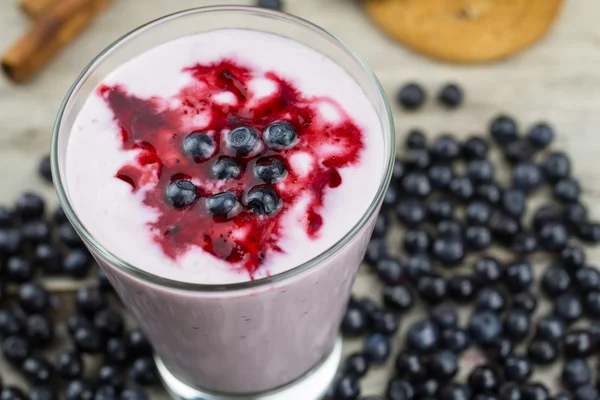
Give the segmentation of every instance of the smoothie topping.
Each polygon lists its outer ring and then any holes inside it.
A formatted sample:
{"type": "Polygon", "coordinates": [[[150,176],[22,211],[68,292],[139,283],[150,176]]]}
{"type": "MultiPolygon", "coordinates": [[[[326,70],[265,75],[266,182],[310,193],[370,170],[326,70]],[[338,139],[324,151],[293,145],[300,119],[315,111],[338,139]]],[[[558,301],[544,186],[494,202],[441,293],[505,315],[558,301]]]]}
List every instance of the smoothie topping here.
{"type": "Polygon", "coordinates": [[[138,152],[134,161],[121,167],[115,176],[130,185],[135,192],[140,191],[144,204],[158,211],[156,220],[149,223],[150,232],[168,257],[176,258],[197,246],[216,257],[248,271],[251,276],[270,254],[283,251],[279,244],[284,234],[282,219],[294,208],[293,222],[303,226],[309,238],[317,239],[325,220],[322,210],[326,194],[342,184],[340,169],[357,164],[363,147],[363,132],[336,102],[326,97],[306,97],[290,82],[272,72],[262,73],[230,60],[224,60],[213,64],[199,64],[184,69],[193,79],[174,96],[169,98],[140,98],[127,91],[124,85],[102,86],[97,90],[112,112],[120,130],[120,138],[123,150],[138,152]],[[295,217],[299,209],[303,210],[302,217],[295,217]]]}

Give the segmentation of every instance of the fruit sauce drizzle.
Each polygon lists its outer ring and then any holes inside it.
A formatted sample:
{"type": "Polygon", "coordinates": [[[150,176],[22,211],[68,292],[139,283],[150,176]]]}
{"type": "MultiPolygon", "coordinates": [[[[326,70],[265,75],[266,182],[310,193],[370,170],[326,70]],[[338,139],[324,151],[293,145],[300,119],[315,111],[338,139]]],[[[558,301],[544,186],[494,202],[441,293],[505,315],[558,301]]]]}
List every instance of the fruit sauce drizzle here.
{"type": "Polygon", "coordinates": [[[158,211],[158,218],[149,224],[154,239],[168,256],[175,259],[194,246],[199,246],[216,257],[246,270],[252,278],[270,252],[283,252],[278,243],[282,236],[282,219],[301,196],[308,195],[309,201],[301,223],[310,239],[318,238],[323,222],[321,211],[326,193],[342,184],[339,169],[358,163],[363,144],[362,131],[333,99],[322,97],[307,98],[290,82],[271,72],[262,74],[228,59],[211,64],[190,66],[183,70],[194,78],[172,98],[153,97],[144,99],[133,96],[123,85],[101,86],[97,91],[112,111],[121,131],[122,150],[138,152],[135,162],[125,165],[116,173],[116,177],[130,184],[134,192],[141,189],[144,203],[158,211]],[[259,134],[258,149],[249,155],[235,154],[226,143],[227,133],[238,127],[249,127],[259,134]],[[250,189],[267,185],[280,197],[280,208],[270,215],[258,212],[247,200],[250,189]],[[297,139],[292,145],[282,149],[265,143],[263,132],[273,124],[283,122],[296,129],[297,139]],[[213,139],[214,151],[207,159],[199,160],[185,153],[183,144],[188,135],[201,133],[213,139]],[[192,181],[196,191],[194,201],[179,208],[169,202],[166,193],[170,183],[179,180],[192,181]],[[232,192],[239,202],[238,212],[233,215],[213,215],[206,206],[209,197],[222,192],[232,192]],[[257,177],[254,167],[268,157],[282,162],[288,173],[279,181],[271,184],[257,177]],[[213,172],[215,161],[232,158],[241,168],[241,175],[225,180],[216,179],[213,172]],[[270,80],[275,86],[274,92],[265,97],[253,97],[251,81],[258,78],[270,80]],[[313,157],[312,165],[304,171],[292,168],[294,156],[307,157],[313,157]],[[323,118],[319,109],[323,103],[337,111],[339,118],[332,122],[323,118]],[[223,102],[224,92],[230,98],[223,102]]]}

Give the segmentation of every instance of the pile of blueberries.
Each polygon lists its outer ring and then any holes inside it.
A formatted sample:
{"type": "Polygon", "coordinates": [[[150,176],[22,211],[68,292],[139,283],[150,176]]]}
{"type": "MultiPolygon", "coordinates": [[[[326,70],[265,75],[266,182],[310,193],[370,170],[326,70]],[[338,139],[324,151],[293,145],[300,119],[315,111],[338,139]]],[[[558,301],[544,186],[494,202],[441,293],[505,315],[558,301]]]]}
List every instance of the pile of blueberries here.
{"type": "MultiPolygon", "coordinates": [[[[383,284],[379,303],[370,298],[351,298],[341,325],[341,331],[346,338],[365,336],[362,351],[347,356],[328,397],[335,400],[395,400],[418,399],[463,400],[542,400],[551,399],[599,400],[599,381],[592,382],[599,369],[591,366],[588,359],[600,349],[600,271],[587,263],[584,245],[600,243],[600,225],[590,219],[587,208],[580,200],[580,183],[572,176],[571,163],[566,153],[549,149],[555,135],[553,128],[545,123],[535,124],[522,136],[515,120],[503,114],[490,122],[488,137],[473,136],[462,142],[450,135],[440,135],[430,143],[421,130],[412,130],[405,137],[405,151],[395,162],[392,181],[365,256],[365,263],[383,284]],[[383,396],[360,397],[360,380],[370,368],[387,362],[391,355],[392,340],[400,343],[395,359],[395,369],[383,396]],[[531,380],[535,368],[543,368],[562,361],[562,374],[554,379],[561,384],[562,392],[553,395],[543,383],[531,380]],[[462,354],[473,346],[487,361],[468,370],[466,383],[457,380],[462,354]],[[403,316],[412,310],[418,300],[426,307],[421,319],[409,326],[405,337],[396,336],[403,316]],[[395,221],[403,226],[402,257],[391,256],[389,232],[395,221]],[[529,199],[536,192],[549,189],[545,205],[533,210],[529,199]],[[542,278],[536,282],[530,254],[543,252],[548,256],[544,264],[535,266],[542,278]],[[510,171],[510,182],[501,186],[495,173],[498,167],[510,171]],[[552,305],[552,311],[535,314],[542,296],[552,305]],[[464,327],[459,322],[459,308],[464,306],[471,315],[464,327]],[[489,160],[492,147],[502,155],[502,166],[489,160]]],[[[397,98],[404,109],[413,109],[425,98],[422,91],[402,88],[397,98]]],[[[438,100],[450,106],[462,102],[462,92],[452,89],[438,100]]]]}
{"type": "MultiPolygon", "coordinates": [[[[91,272],[92,258],[60,208],[55,211],[50,219],[46,219],[46,204],[42,197],[33,193],[24,193],[18,197],[12,209],[0,206],[0,331],[3,359],[23,375],[28,384],[28,393],[17,387],[0,384],[0,400],[52,400],[62,398],[69,400],[146,400],[150,398],[140,387],[159,383],[150,345],[143,333],[137,329],[126,332],[124,321],[111,287],[104,274],[100,273],[95,284],[80,289],[74,294],[75,312],[64,321],[57,321],[61,300],[39,283],[49,276],[66,276],[75,279],[86,278],[91,272]],[[54,357],[48,357],[48,347],[56,347],[57,335],[64,324],[70,340],[54,357]],[[98,370],[90,368],[93,359],[101,364],[98,370]]],[[[50,180],[47,157],[40,164],[40,175],[50,180]]]]}

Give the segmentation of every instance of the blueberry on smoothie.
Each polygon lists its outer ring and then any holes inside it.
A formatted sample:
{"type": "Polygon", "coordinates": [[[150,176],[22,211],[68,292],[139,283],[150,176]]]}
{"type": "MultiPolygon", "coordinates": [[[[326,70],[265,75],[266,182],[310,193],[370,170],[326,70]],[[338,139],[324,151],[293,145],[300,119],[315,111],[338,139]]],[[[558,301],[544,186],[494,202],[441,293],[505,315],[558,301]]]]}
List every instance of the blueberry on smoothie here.
{"type": "Polygon", "coordinates": [[[242,172],[242,168],[234,159],[226,157],[218,159],[212,167],[212,173],[214,177],[220,180],[225,180],[238,178],[242,172]]]}
{"type": "Polygon", "coordinates": [[[196,199],[196,188],[192,182],[188,180],[181,179],[173,181],[169,184],[166,190],[166,194],[167,202],[172,205],[176,208],[183,208],[193,203],[196,199]]]}
{"type": "Polygon", "coordinates": [[[259,160],[256,164],[254,169],[255,175],[263,181],[267,183],[275,183],[281,181],[285,176],[287,171],[282,161],[276,158],[264,158],[259,160]]]}
{"type": "Polygon", "coordinates": [[[277,150],[288,149],[294,146],[297,140],[297,131],[291,124],[284,122],[276,122],[267,127],[264,133],[264,140],[269,147],[277,150]]]}
{"type": "Polygon", "coordinates": [[[193,158],[197,162],[201,162],[206,160],[210,158],[214,153],[216,149],[216,145],[214,141],[208,134],[204,133],[197,132],[193,133],[186,137],[183,143],[183,149],[184,153],[193,158]]]}
{"type": "Polygon", "coordinates": [[[247,195],[246,202],[247,206],[254,212],[260,215],[271,215],[275,213],[279,210],[281,204],[281,200],[278,194],[272,188],[265,186],[256,186],[249,191],[247,195]]]}
{"type": "Polygon", "coordinates": [[[228,132],[226,136],[226,144],[234,156],[248,156],[256,149],[260,142],[259,133],[256,129],[249,127],[238,127],[228,132]]]}
{"type": "Polygon", "coordinates": [[[239,203],[235,194],[231,192],[223,192],[210,196],[207,200],[207,207],[209,211],[213,216],[222,217],[230,217],[239,207],[239,203]]]}

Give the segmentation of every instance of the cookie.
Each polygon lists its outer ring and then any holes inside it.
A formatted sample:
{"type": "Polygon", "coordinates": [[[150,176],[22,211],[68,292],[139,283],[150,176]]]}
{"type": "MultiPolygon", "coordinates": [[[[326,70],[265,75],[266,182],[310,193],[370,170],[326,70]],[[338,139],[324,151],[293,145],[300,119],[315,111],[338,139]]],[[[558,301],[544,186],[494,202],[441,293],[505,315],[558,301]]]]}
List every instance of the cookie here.
{"type": "Polygon", "coordinates": [[[549,30],[559,13],[564,0],[364,0],[367,12],[375,22],[379,26],[391,36],[414,50],[440,60],[465,63],[485,62],[505,58],[529,46],[538,40],[549,30]]]}

